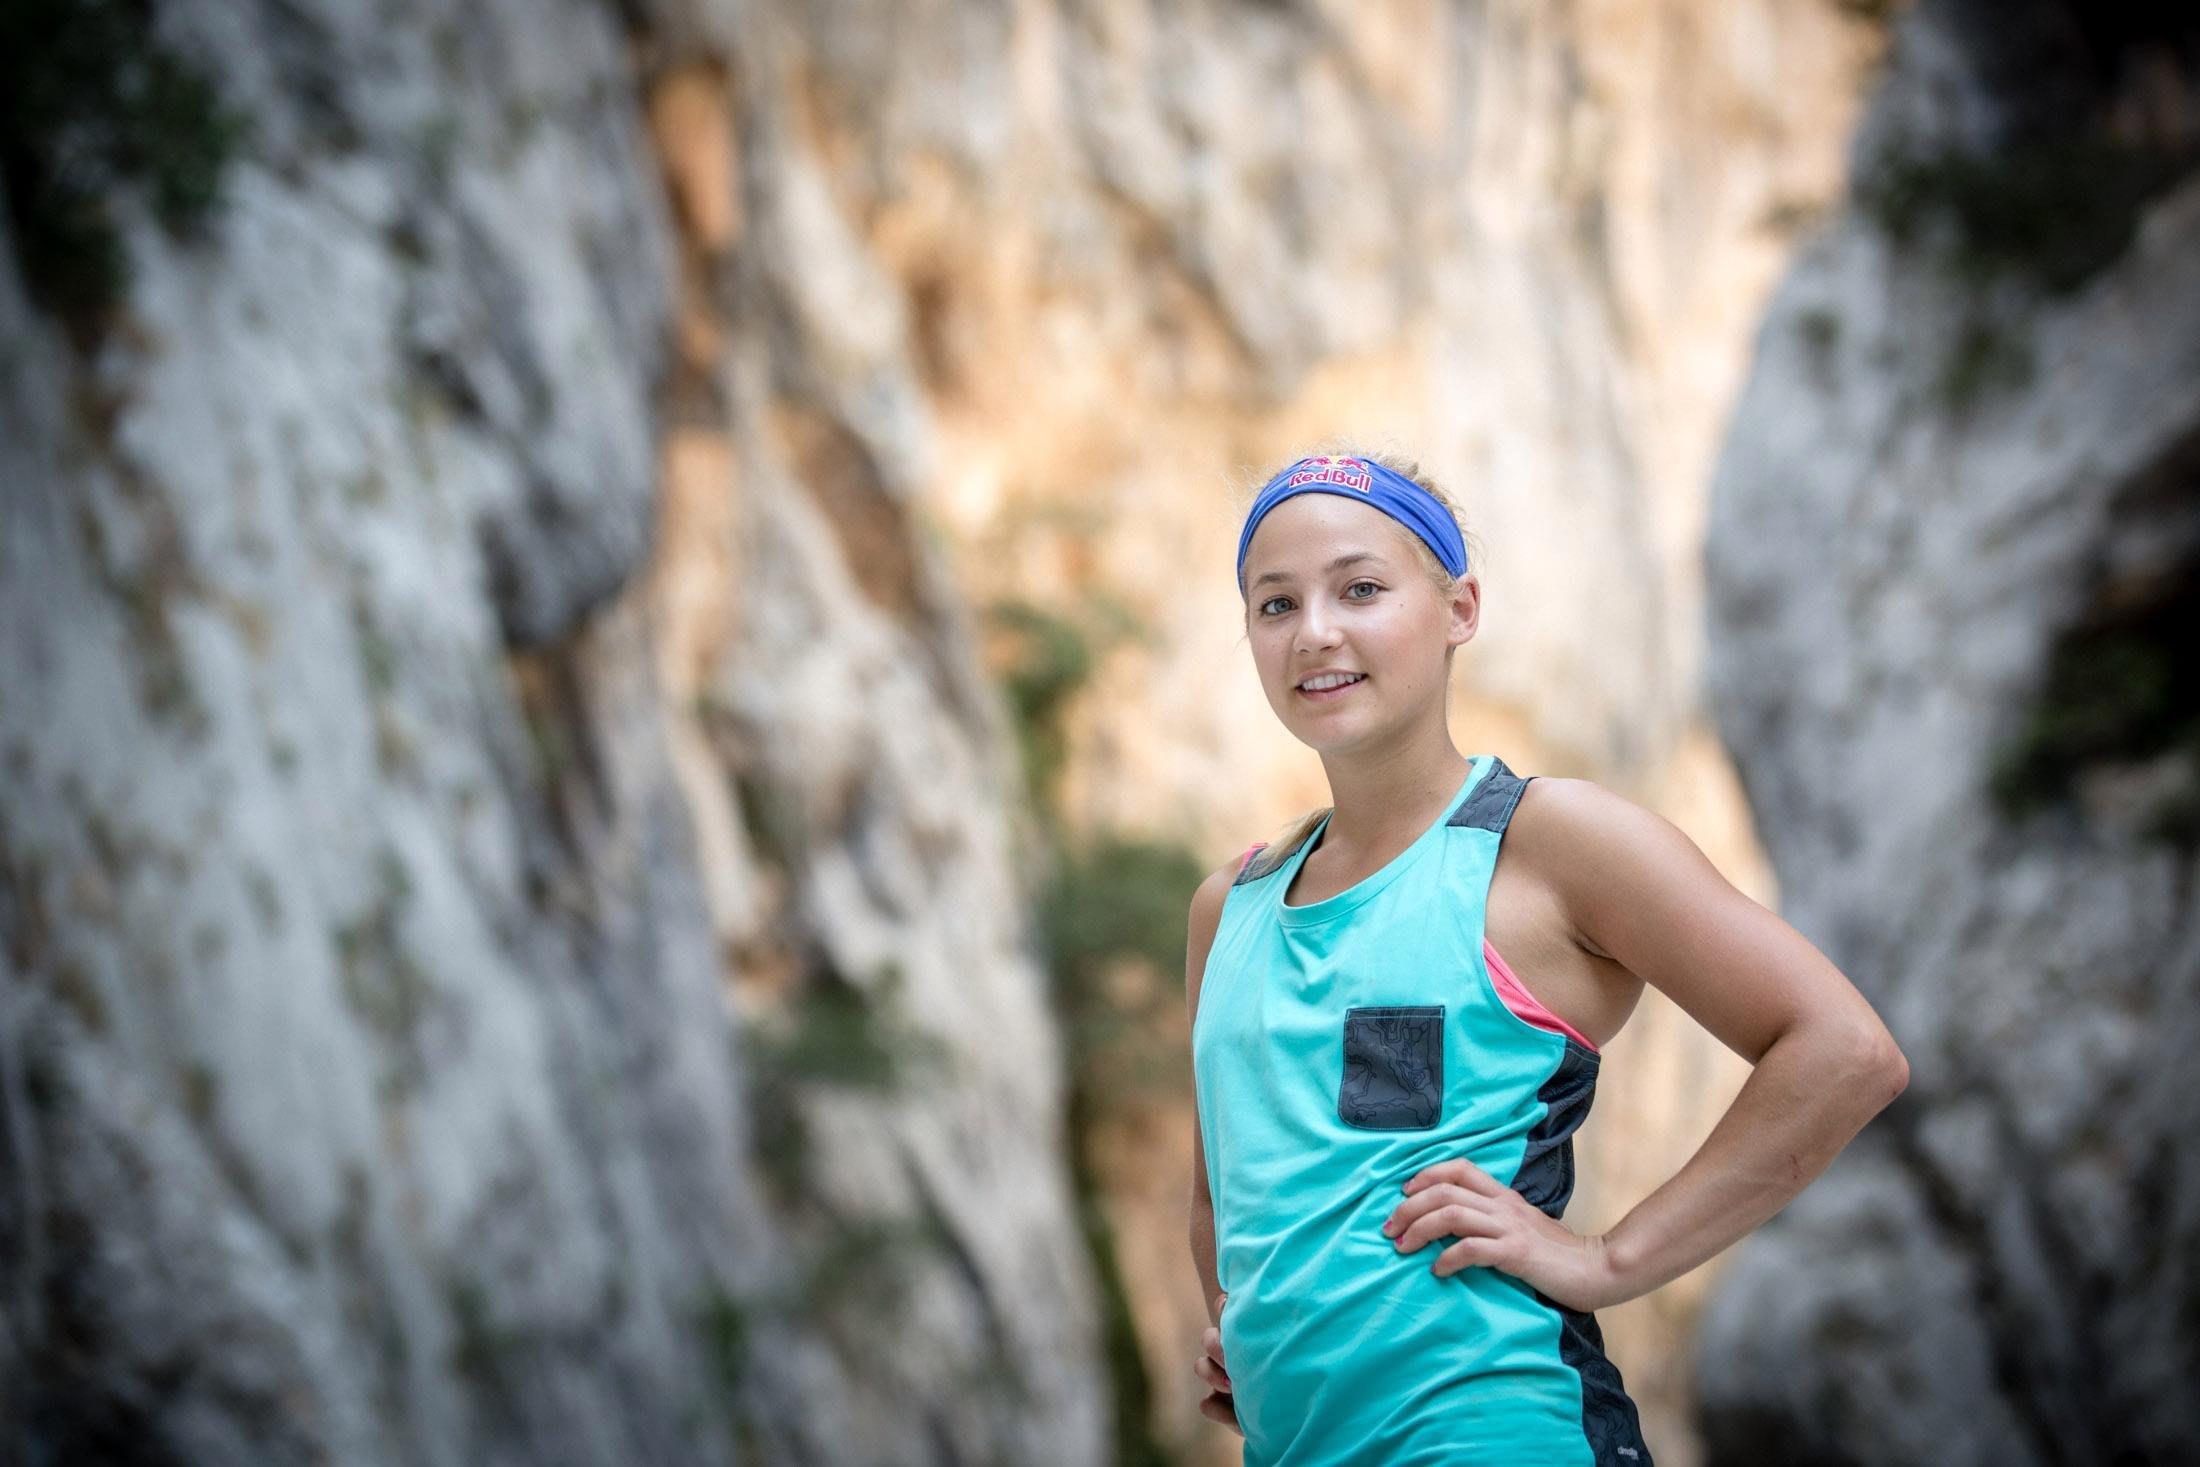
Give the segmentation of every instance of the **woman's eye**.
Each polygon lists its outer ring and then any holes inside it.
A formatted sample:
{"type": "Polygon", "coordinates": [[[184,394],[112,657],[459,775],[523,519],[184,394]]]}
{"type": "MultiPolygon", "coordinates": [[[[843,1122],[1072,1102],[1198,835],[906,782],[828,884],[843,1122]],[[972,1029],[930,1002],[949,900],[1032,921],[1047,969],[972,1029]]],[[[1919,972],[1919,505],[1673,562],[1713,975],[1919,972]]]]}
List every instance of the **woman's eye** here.
{"type": "MultiPolygon", "coordinates": [[[[1366,600],[1381,592],[1381,584],[1370,580],[1362,580],[1352,583],[1347,587],[1348,599],[1366,600]],[[1349,593],[1363,586],[1369,588],[1371,595],[1364,597],[1350,597],[1349,593]]],[[[1260,605],[1259,611],[1263,616],[1275,614],[1272,609],[1280,603],[1288,604],[1289,597],[1273,597],[1260,605]]]]}

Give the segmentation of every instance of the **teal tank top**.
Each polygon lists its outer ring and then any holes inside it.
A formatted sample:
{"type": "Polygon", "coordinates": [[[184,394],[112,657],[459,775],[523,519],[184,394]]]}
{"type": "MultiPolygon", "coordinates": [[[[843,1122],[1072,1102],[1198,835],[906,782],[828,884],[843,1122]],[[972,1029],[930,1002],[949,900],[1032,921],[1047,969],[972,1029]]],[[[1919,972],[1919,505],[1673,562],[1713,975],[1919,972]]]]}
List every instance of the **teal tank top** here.
{"type": "Polygon", "coordinates": [[[1527,783],[1493,755],[1476,756],[1447,811],[1391,862],[1348,889],[1301,907],[1282,899],[1329,819],[1279,862],[1249,861],[1228,893],[1204,972],[1192,1036],[1199,1119],[1215,1218],[1218,1279],[1227,1296],[1219,1327],[1248,1467],[1464,1467],[1470,1463],[1652,1467],[1637,1416],[1592,1315],[1562,1307],[1516,1276],[1478,1265],[1439,1279],[1429,1271],[1450,1237],[1401,1255],[1380,1231],[1410,1177],[1432,1162],[1463,1156],[1556,1218],[1573,1192],[1572,1138],[1590,1107],[1600,1056],[1572,1036],[1530,1024],[1501,999],[1484,954],[1484,906],[1503,833],[1527,783]]]}

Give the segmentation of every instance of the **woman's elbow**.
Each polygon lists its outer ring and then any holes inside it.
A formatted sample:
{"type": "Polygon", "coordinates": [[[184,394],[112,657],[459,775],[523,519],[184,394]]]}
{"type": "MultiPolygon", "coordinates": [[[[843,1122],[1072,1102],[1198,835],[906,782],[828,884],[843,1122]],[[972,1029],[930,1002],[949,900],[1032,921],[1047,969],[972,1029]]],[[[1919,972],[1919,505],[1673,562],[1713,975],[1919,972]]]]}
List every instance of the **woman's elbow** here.
{"type": "Polygon", "coordinates": [[[1876,1021],[1853,1029],[1844,1047],[1846,1079],[1859,1093],[1875,1096],[1874,1113],[1888,1105],[1908,1087],[1910,1072],[1907,1057],[1886,1028],[1876,1021]]]}
{"type": "Polygon", "coordinates": [[[1888,1086],[1887,1097],[1890,1102],[1906,1089],[1910,1078],[1910,1068],[1905,1054],[1895,1043],[1890,1035],[1887,1039],[1888,1062],[1885,1077],[1888,1086]]]}

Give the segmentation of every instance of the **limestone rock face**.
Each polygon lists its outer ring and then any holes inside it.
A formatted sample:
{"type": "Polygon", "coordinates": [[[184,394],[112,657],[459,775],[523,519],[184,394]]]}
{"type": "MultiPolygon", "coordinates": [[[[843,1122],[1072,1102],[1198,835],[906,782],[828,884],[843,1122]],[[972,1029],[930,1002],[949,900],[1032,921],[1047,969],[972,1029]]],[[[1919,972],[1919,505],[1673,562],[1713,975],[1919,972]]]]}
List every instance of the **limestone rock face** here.
{"type": "MultiPolygon", "coordinates": [[[[128,269],[117,296],[71,324],[21,266],[46,218],[7,220],[0,258],[0,629],[0,1261],[0,1437],[32,1461],[326,1462],[1099,1461],[1107,1395],[1062,1161],[1053,1039],[1020,913],[999,722],[944,580],[909,523],[839,505],[873,540],[847,545],[795,482],[711,451],[777,333],[796,332],[880,432],[892,398],[855,368],[873,332],[815,259],[816,322],[766,320],[780,296],[738,291],[739,339],[696,348],[681,303],[709,238],[676,210],[652,127],[676,53],[715,66],[709,32],[625,32],[604,5],[220,5],[158,4],[148,35],[246,123],[209,216],[180,233],[155,219],[157,179],[124,181],[107,201],[128,269]],[[831,1018],[893,1007],[897,1040],[952,1067],[914,1096],[822,1081],[870,1032],[831,1018]]],[[[821,425],[814,454],[861,454],[821,425]]]]}
{"type": "MultiPolygon", "coordinates": [[[[801,482],[857,548],[859,515],[904,502],[937,526],[971,600],[1037,605],[1108,645],[1068,721],[1061,804],[1071,830],[1148,832],[1185,841],[1215,866],[1327,796],[1318,761],[1278,721],[1254,676],[1230,565],[1246,481],[1334,433],[1395,440],[1459,495],[1482,545],[1483,631],[1458,659],[1454,738],[1530,773],[1597,777],[1675,818],[1746,890],[1770,903],[1747,812],[1700,705],[1702,478],[1759,309],[1803,219],[1837,196],[1853,95],[1878,33],[1831,6],[1780,4],[1184,4],[1075,0],[1061,4],[810,5],[753,9],[733,58],[731,141],[745,180],[735,206],[688,211],[739,239],[715,288],[772,329],[744,373],[745,452],[771,460],[765,483],[801,482]]],[[[1186,1103],[1105,1139],[1113,1227],[1163,1439],[1227,1457],[1230,1443],[1198,1420],[1191,1359],[1205,1320],[1183,1239],[1193,1114],[1186,1103]]],[[[1679,1167],[1740,1081],[1741,1063],[1655,994],[1612,1048],[1571,1221],[1605,1227],[1679,1167]]],[[[1666,1461],[1686,1462],[1683,1350],[1701,1275],[1612,1312],[1605,1329],[1666,1461]]],[[[857,551],[851,562],[875,596],[902,584],[894,560],[857,551]]],[[[664,34],[707,35],[710,15],[660,20],[664,34]]]]}
{"type": "MultiPolygon", "coordinates": [[[[1676,816],[1738,881],[1770,896],[1696,687],[1701,472],[1792,221],[1833,195],[1868,25],[1788,0],[1161,4],[1151,0],[498,6],[156,0],[150,31],[250,124],[201,227],[172,231],[143,179],[113,196],[129,277],[96,331],[52,309],[22,249],[0,258],[0,761],[0,1237],[6,1425],[47,1455],[199,1461],[1085,1463],[1113,1457],[1109,1370],[1060,1134],[1063,1067],[1026,914],[1032,881],[1013,747],[966,600],[1111,609],[1142,630],[1072,711],[1064,801],[1072,825],[1181,835],[1217,862],[1323,796],[1314,762],[1276,725],[1237,641],[1232,482],[1337,431],[1397,439],[1460,494],[1485,547],[1486,632],[1462,659],[1457,737],[1528,772],[1601,776],[1676,816]]],[[[1100,1149],[1155,1421],[1172,1448],[1228,1446],[1192,1414],[1199,1306],[1183,1238],[1190,1107],[1100,1149]]],[[[1736,1079],[1717,1046],[1652,1001],[1612,1053],[1576,1217],[1606,1222],[1676,1167],[1736,1079]]],[[[1687,1286],[1616,1313],[1608,1332],[1664,1443],[1674,1438],[1687,1286]]]]}
{"type": "Polygon", "coordinates": [[[1784,912],[1871,995],[1910,1055],[1911,1088],[1803,1198],[1741,1247],[1705,1317],[1698,1372],[1710,1460],[1945,1464],[2183,1460],[2195,1440],[2200,1181],[2192,1139],[2200,1114],[2183,1062],[2200,1024],[2193,854],[2194,708],[2188,627],[2200,521],[2200,180],[2193,175],[2195,54],[2190,24],[2142,12],[1926,3],[1903,20],[1891,70],[1858,135],[1854,201],[1807,245],[1771,306],[1714,482],[1709,549],[1711,690],[1785,893],[1784,912]]]}

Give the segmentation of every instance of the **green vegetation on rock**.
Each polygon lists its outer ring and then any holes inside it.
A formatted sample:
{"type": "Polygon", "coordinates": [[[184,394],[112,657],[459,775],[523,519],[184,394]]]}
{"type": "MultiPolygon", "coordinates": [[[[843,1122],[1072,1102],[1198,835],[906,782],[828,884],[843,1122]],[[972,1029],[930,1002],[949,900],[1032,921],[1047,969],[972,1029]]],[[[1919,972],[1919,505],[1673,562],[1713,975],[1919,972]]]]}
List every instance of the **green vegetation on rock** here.
{"type": "Polygon", "coordinates": [[[2027,282],[2051,294],[2071,293],[2110,264],[2130,244],[2143,204],[2200,162],[2190,149],[2124,144],[2084,129],[2067,136],[1986,151],[1895,142],[1858,174],[1853,197],[1896,246],[1929,248],[1950,276],[1978,285],[2002,276],[2027,282]]]}
{"type": "Polygon", "coordinates": [[[1969,316],[1954,335],[1934,384],[1934,398],[1941,409],[1952,417],[1964,416],[1992,393],[2017,390],[2031,383],[2035,366],[2029,343],[1980,312],[1969,316]]]}
{"type": "Polygon", "coordinates": [[[1074,696],[1089,683],[1103,658],[1120,644],[1145,638],[1144,624],[1121,602],[1102,596],[1088,599],[1079,613],[1071,616],[1020,598],[1006,598],[986,608],[985,619],[993,634],[1006,640],[1011,649],[1002,683],[1017,733],[1021,760],[1036,815],[1049,823],[1056,818],[1060,778],[1067,761],[1065,713],[1074,696]]]}
{"type": "Polygon", "coordinates": [[[114,213],[115,200],[126,191],[141,194],[164,227],[181,236],[198,227],[218,203],[223,173],[244,139],[245,120],[223,104],[209,78],[158,38],[150,0],[11,0],[0,8],[0,185],[20,267],[33,297],[84,334],[128,288],[128,261],[114,213]]]}
{"type": "Polygon", "coordinates": [[[1008,637],[1012,653],[1003,683],[1015,720],[1031,808],[1051,847],[1034,900],[1053,1001],[1068,1047],[1070,1157],[1081,1229],[1101,1294],[1103,1346],[1112,1379],[1117,1467],[1156,1467],[1174,1460],[1152,1432],[1152,1393],[1101,1179],[1088,1158],[1092,1136],[1154,1100],[1184,1096],[1187,1073],[1177,1033],[1164,1021],[1181,1015],[1186,911],[1205,870],[1196,853],[1180,841],[1103,831],[1086,837],[1070,833],[1059,806],[1060,781],[1067,759],[1067,713],[1116,644],[1149,640],[1149,630],[1122,603],[1099,596],[1071,615],[1012,600],[990,608],[991,626],[1008,637]]]}
{"type": "Polygon", "coordinates": [[[2200,646],[2184,631],[2198,607],[2188,574],[2165,579],[2166,592],[2080,622],[2062,635],[2051,650],[2043,680],[2022,726],[1996,750],[1989,767],[1988,792],[2007,819],[2020,819],[2069,798],[2082,774],[2104,766],[2136,769],[2169,759],[2181,766],[2182,776],[2142,833],[2187,848],[2200,844],[2200,646]]]}
{"type": "Polygon", "coordinates": [[[904,1018],[901,971],[890,964],[867,990],[828,970],[805,984],[779,1016],[747,1025],[741,1037],[741,1063],[746,1082],[756,1158],[783,1205],[797,1205],[811,1194],[811,1146],[803,1098],[822,1089],[891,1097],[944,1072],[953,1064],[953,1052],[942,1039],[904,1018]]]}

